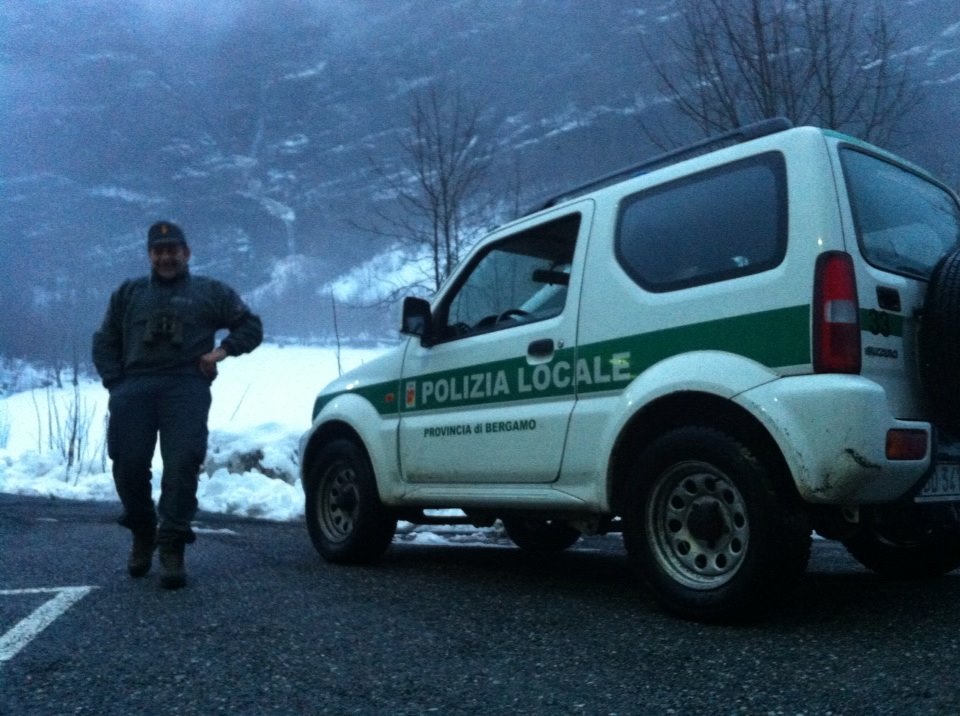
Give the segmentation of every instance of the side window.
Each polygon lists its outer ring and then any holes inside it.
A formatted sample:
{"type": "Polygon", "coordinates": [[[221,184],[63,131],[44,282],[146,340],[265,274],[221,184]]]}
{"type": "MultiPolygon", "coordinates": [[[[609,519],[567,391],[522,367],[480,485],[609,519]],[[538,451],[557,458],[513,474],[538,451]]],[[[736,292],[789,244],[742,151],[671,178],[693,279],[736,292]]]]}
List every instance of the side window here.
{"type": "Polygon", "coordinates": [[[545,319],[562,313],[566,301],[571,266],[581,218],[578,213],[547,223],[506,238],[492,245],[474,260],[473,264],[449,299],[438,307],[436,319],[441,326],[442,339],[447,340],[545,319]]]}
{"type": "Polygon", "coordinates": [[[661,292],[730,279],[767,270],[779,264],[785,255],[788,217],[785,163],[781,153],[770,152],[699,173],[629,197],[621,205],[616,240],[617,258],[624,270],[639,284],[650,291],[661,292]]]}

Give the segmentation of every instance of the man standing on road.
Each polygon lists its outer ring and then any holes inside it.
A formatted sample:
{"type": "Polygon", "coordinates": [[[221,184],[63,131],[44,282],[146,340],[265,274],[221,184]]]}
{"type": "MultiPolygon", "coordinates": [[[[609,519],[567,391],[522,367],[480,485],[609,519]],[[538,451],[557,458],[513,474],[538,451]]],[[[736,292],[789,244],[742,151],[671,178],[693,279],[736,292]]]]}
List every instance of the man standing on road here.
{"type": "Polygon", "coordinates": [[[133,532],[133,543],[128,562],[129,575],[140,578],[150,570],[154,548],[159,548],[160,585],[171,590],[185,585],[184,546],[196,540],[190,524],[197,508],[198,475],[207,449],[207,419],[211,401],[210,384],[216,376],[218,361],[254,350],[262,340],[262,322],[229,286],[213,279],[189,274],[188,265],[191,253],[181,228],[169,221],[159,221],[149,228],[147,246],[152,275],[126,281],[112,294],[103,323],[93,337],[93,361],[105,387],[110,391],[107,445],[117,492],[124,510],[119,522],[133,532]],[[163,465],[160,500],[156,507],[151,497],[151,465],[158,434],[163,465]],[[229,333],[214,347],[216,332],[225,329],[229,333]]]}

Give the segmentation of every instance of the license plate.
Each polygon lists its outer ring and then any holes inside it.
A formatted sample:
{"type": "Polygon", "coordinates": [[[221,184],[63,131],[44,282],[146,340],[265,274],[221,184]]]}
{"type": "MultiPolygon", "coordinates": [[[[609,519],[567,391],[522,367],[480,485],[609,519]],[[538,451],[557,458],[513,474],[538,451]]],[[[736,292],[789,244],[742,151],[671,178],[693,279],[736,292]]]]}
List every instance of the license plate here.
{"type": "Polygon", "coordinates": [[[960,464],[950,463],[936,465],[934,472],[915,499],[916,502],[955,501],[960,499],[960,464]]]}

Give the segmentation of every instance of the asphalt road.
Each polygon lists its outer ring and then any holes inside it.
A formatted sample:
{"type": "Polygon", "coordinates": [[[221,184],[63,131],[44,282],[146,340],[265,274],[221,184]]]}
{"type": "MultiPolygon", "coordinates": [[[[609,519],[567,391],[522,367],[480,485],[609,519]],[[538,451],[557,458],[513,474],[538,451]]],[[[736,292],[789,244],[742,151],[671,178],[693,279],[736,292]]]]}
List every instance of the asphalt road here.
{"type": "Polygon", "coordinates": [[[125,575],[128,533],[113,524],[116,505],[0,496],[0,713],[4,716],[63,714],[387,714],[682,714],[819,715],[960,713],[960,574],[922,583],[886,582],[862,570],[834,542],[816,541],[808,576],[792,598],[755,623],[737,627],[697,625],[666,616],[631,577],[617,537],[588,540],[560,555],[529,555],[505,546],[479,542],[431,545],[397,542],[378,565],[364,568],[327,566],[314,552],[301,525],[201,515],[199,540],[186,552],[190,586],[174,593],[158,589],[155,572],[137,581],[125,575]],[[36,631],[44,614],[50,624],[36,631]]]}

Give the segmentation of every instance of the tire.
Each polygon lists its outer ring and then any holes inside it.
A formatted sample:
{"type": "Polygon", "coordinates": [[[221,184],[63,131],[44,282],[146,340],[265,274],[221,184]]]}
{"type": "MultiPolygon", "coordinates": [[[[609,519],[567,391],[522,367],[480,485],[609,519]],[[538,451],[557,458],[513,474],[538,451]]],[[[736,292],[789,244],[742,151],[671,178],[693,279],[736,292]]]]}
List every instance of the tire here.
{"type": "Polygon", "coordinates": [[[366,454],[351,440],[336,440],[323,447],[305,484],[305,513],[308,532],[314,546],[323,558],[331,562],[345,564],[359,564],[372,562],[383,555],[391,543],[397,524],[396,516],[381,503],[374,475],[366,454]]]}
{"type": "Polygon", "coordinates": [[[960,361],[960,250],[945,255],[935,267],[930,278],[925,299],[919,342],[921,361],[921,375],[927,398],[930,402],[935,423],[960,428],[960,373],[956,368],[960,361]]]}
{"type": "Polygon", "coordinates": [[[776,490],[769,470],[742,443],[725,433],[712,428],[692,426],[675,429],[654,440],[640,457],[639,473],[629,487],[623,523],[625,544],[633,562],[656,598],[668,612],[695,621],[724,622],[746,619],[769,607],[804,574],[809,558],[811,541],[810,525],[795,499],[776,490]]]}
{"type": "Polygon", "coordinates": [[[519,518],[503,518],[502,522],[507,535],[516,546],[526,551],[550,551],[557,552],[562,551],[570,547],[578,541],[581,535],[580,531],[561,521],[554,520],[519,518]]]}
{"type": "Polygon", "coordinates": [[[932,530],[913,529],[908,532],[903,529],[887,529],[877,526],[871,526],[842,541],[848,552],[863,566],[884,577],[896,579],[925,579],[938,577],[960,567],[960,535],[955,533],[939,534],[932,530]]]}

